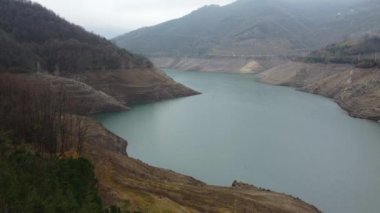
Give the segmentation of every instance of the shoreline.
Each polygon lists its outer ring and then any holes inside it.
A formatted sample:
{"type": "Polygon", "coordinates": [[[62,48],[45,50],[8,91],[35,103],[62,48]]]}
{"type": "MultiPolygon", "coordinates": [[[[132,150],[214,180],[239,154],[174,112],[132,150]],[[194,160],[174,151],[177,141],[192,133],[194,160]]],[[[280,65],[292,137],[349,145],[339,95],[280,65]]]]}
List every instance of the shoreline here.
{"type": "Polygon", "coordinates": [[[340,64],[315,64],[295,62],[291,61],[287,63],[270,69],[260,73],[256,74],[256,80],[262,83],[266,84],[291,87],[300,91],[325,97],[333,100],[342,109],[347,112],[348,116],[355,118],[364,119],[377,122],[380,120],[380,83],[380,72],[375,69],[364,69],[356,68],[350,65],[340,64]]]}
{"type": "MultiPolygon", "coordinates": [[[[139,200],[144,198],[144,205],[162,206],[163,202],[169,206],[168,201],[173,209],[180,209],[184,212],[200,212],[211,211],[220,212],[216,209],[224,209],[235,210],[231,202],[229,201],[238,199],[240,203],[243,207],[239,210],[244,211],[247,205],[255,205],[262,206],[257,209],[266,208],[259,203],[251,204],[256,202],[255,199],[244,196],[263,196],[264,199],[273,198],[273,202],[277,203],[284,199],[291,203],[295,202],[302,206],[306,205],[307,210],[303,210],[300,212],[321,212],[314,206],[306,203],[298,198],[283,193],[279,193],[264,189],[259,189],[255,186],[243,183],[234,182],[232,187],[224,186],[215,186],[204,183],[190,176],[186,176],[167,169],[163,169],[148,165],[142,161],[128,157],[126,153],[119,157],[115,156],[113,152],[106,153],[106,149],[102,155],[110,161],[107,166],[102,165],[102,158],[98,159],[92,154],[94,151],[87,152],[88,157],[92,159],[102,180],[103,196],[111,204],[132,203],[137,209],[142,206],[139,200]],[[109,174],[102,174],[110,167],[114,168],[112,173],[118,174],[115,178],[109,174]],[[213,194],[214,198],[204,197],[200,194],[213,194]],[[186,193],[186,201],[181,200],[186,193]],[[145,200],[148,193],[150,201],[145,200]],[[132,195],[128,190],[133,191],[132,195]],[[164,201],[161,199],[170,199],[164,201]],[[137,198],[133,197],[137,194],[137,198]],[[218,199],[214,200],[216,196],[218,199]]],[[[255,75],[255,80],[260,83],[294,88],[299,91],[317,95],[334,100],[336,103],[352,117],[357,117],[354,113],[350,113],[349,108],[345,109],[344,106],[350,106],[340,101],[339,103],[335,92],[331,94],[320,92],[317,85],[300,84],[299,73],[295,72],[291,72],[291,77],[284,79],[280,78],[281,82],[272,83],[268,82],[264,82],[260,80],[260,75],[268,70],[255,75]]],[[[279,205],[277,211],[284,211],[283,206],[279,205]]],[[[108,149],[113,146],[109,144],[104,144],[108,149]]],[[[345,72],[339,72],[332,75],[338,75],[345,72]]],[[[115,139],[110,139],[106,141],[111,141],[115,139]]],[[[98,148],[95,152],[100,152],[98,148]]],[[[309,80],[301,79],[306,82],[309,80]]],[[[324,79],[326,75],[320,78],[324,79]]],[[[108,134],[113,135],[110,131],[108,134]]]]}
{"type": "Polygon", "coordinates": [[[265,84],[286,86],[294,88],[300,91],[318,95],[331,99],[339,105],[350,117],[369,120],[377,122],[380,121],[380,71],[376,69],[367,69],[357,68],[349,64],[336,64],[306,63],[293,61],[282,58],[249,58],[227,57],[210,57],[206,58],[196,57],[157,57],[151,59],[157,67],[186,71],[195,70],[201,72],[254,74],[257,81],[265,84]]]}
{"type": "Polygon", "coordinates": [[[380,117],[363,117],[356,115],[354,111],[352,111],[349,107],[345,106],[345,104],[338,100],[332,97],[327,96],[309,91],[300,89],[295,87],[289,86],[286,87],[290,87],[302,92],[303,92],[320,96],[329,99],[335,103],[349,116],[356,119],[361,119],[370,121],[378,123],[380,122],[380,117]]]}
{"type": "Polygon", "coordinates": [[[255,80],[256,82],[267,85],[283,87],[291,88],[296,90],[297,91],[309,94],[315,95],[328,99],[336,104],[337,104],[338,107],[346,113],[346,115],[352,118],[359,119],[361,119],[373,122],[380,123],[380,117],[363,117],[356,115],[354,111],[353,111],[343,103],[333,97],[327,96],[313,91],[309,91],[299,87],[291,85],[286,84],[282,85],[273,84],[260,81],[260,79],[256,77],[257,74],[253,74],[255,75],[255,80]]]}
{"type": "Polygon", "coordinates": [[[231,186],[223,186],[209,185],[190,176],[184,175],[171,170],[155,167],[128,156],[127,151],[128,142],[105,128],[97,121],[91,118],[87,118],[86,122],[89,127],[89,135],[88,139],[84,144],[83,155],[93,163],[95,167],[95,172],[99,182],[99,192],[105,205],[117,205],[122,207],[128,204],[128,210],[139,211],[143,210],[147,212],[154,211],[183,212],[302,212],[321,212],[317,207],[304,201],[297,197],[290,195],[256,187],[252,185],[236,181],[233,182],[231,186]]]}

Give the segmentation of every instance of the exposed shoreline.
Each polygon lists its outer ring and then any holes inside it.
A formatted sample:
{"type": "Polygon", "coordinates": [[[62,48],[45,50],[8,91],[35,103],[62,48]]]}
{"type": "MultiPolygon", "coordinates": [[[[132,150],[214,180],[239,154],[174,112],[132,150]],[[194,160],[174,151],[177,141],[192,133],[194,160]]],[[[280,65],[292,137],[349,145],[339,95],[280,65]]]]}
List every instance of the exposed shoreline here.
{"type": "MultiPolygon", "coordinates": [[[[88,128],[87,137],[83,145],[82,155],[93,163],[99,186],[99,193],[105,206],[115,205],[129,211],[158,212],[252,212],[320,212],[317,208],[292,196],[252,187],[244,187],[240,185],[232,187],[211,186],[195,179],[172,171],[151,166],[141,161],[129,157],[126,151],[128,145],[127,141],[117,136],[104,128],[99,123],[88,117],[83,117],[88,128]]],[[[71,113],[88,116],[96,113],[128,110],[129,105],[135,103],[151,102],[180,97],[200,94],[175,81],[157,69],[136,69],[134,70],[116,70],[105,72],[89,72],[72,75],[52,75],[47,73],[19,74],[26,78],[31,78],[51,85],[52,89],[57,88],[64,88],[68,99],[73,105],[70,109],[71,113]]]]}
{"type": "MultiPolygon", "coordinates": [[[[243,183],[234,182],[231,187],[214,186],[208,185],[191,177],[179,174],[169,170],[153,167],[138,160],[128,157],[126,150],[128,142],[115,135],[91,119],[87,119],[88,125],[91,126],[88,140],[85,144],[83,155],[94,163],[96,175],[99,180],[100,194],[106,205],[117,205],[123,208],[131,208],[135,210],[185,212],[252,212],[321,212],[315,207],[289,195],[274,192],[243,183]]],[[[320,95],[334,99],[342,108],[348,111],[351,116],[374,120],[380,117],[373,117],[374,113],[378,113],[377,108],[362,108],[358,101],[346,102],[352,98],[360,100],[365,99],[364,104],[368,101],[360,86],[374,79],[380,79],[378,72],[373,70],[356,70],[349,66],[330,66],[325,70],[320,70],[322,65],[291,62],[284,63],[279,61],[263,60],[250,60],[232,65],[238,67],[242,64],[237,73],[255,73],[259,82],[275,85],[290,86],[302,91],[320,95]],[[351,106],[360,106],[353,110],[351,106]],[[351,88],[347,85],[356,86],[351,88]],[[339,88],[335,88],[338,83],[339,88]]],[[[82,80],[96,89],[102,90],[98,81],[99,76],[84,75],[86,79],[82,80]]],[[[128,102],[121,94],[119,89],[106,91],[122,103],[128,102]]],[[[371,97],[378,94],[377,81],[373,81],[373,85],[371,97]]],[[[177,94],[197,94],[196,92],[188,93],[187,87],[183,93],[181,88],[177,94]]],[[[124,76],[114,72],[109,78],[111,79],[115,76],[124,76]]],[[[128,96],[129,102],[137,97],[128,96]]],[[[155,99],[156,95],[150,95],[149,99],[155,99]]],[[[172,95],[165,95],[165,99],[172,95]]]]}
{"type": "Polygon", "coordinates": [[[290,195],[256,187],[251,185],[235,181],[230,187],[224,186],[211,186],[192,177],[180,174],[170,170],[153,167],[139,160],[129,157],[126,152],[128,142],[110,132],[93,119],[86,118],[86,122],[89,127],[89,133],[88,138],[84,145],[83,155],[93,163],[95,167],[95,173],[98,178],[100,195],[106,205],[117,205],[124,209],[128,203],[128,209],[132,210],[148,212],[164,211],[173,212],[288,212],[320,212],[316,207],[290,195]]]}
{"type": "Polygon", "coordinates": [[[257,73],[262,72],[273,67],[281,64],[285,62],[285,59],[280,57],[255,57],[249,56],[245,57],[223,56],[212,56],[204,57],[190,56],[188,57],[151,57],[150,59],[155,65],[157,67],[165,69],[167,68],[171,69],[175,69],[185,71],[191,71],[214,72],[222,72],[245,73],[257,73]]]}
{"type": "Polygon", "coordinates": [[[380,71],[375,69],[364,69],[356,68],[350,65],[340,64],[312,64],[296,62],[290,62],[257,74],[257,81],[273,85],[289,86],[301,91],[322,96],[329,98],[336,102],[351,117],[370,120],[376,122],[380,120],[380,71]]]}
{"type": "Polygon", "coordinates": [[[380,71],[375,68],[369,69],[361,69],[349,64],[331,64],[309,63],[295,62],[280,57],[256,58],[220,57],[157,57],[151,59],[157,67],[176,69],[185,71],[196,70],[207,72],[255,73],[258,81],[267,84],[293,87],[300,91],[320,95],[332,99],[344,110],[352,117],[376,121],[380,121],[380,71]]]}

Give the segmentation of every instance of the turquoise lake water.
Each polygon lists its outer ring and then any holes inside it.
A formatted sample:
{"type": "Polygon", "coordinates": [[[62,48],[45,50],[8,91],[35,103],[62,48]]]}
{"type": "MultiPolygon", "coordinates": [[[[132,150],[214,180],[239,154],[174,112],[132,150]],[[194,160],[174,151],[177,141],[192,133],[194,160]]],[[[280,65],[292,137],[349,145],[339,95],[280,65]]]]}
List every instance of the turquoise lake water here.
{"type": "Polygon", "coordinates": [[[380,124],[375,122],[351,118],[332,101],[322,97],[297,91],[291,88],[266,85],[255,82],[253,75],[245,74],[182,72],[170,70],[166,72],[176,80],[202,93],[201,95],[136,106],[128,112],[102,114],[96,117],[110,130],[129,141],[128,154],[152,165],[169,169],[192,176],[209,184],[226,186],[237,180],[298,197],[314,205],[324,212],[331,213],[374,213],[380,211],[380,124]]]}

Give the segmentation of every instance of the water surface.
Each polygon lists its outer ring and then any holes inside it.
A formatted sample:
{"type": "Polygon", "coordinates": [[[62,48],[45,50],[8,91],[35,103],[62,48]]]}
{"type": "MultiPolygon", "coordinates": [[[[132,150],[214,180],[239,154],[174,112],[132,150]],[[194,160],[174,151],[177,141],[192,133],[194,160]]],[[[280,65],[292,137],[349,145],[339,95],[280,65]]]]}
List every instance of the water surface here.
{"type": "Polygon", "coordinates": [[[253,75],[166,71],[174,79],[203,93],[202,95],[136,106],[129,112],[103,114],[97,117],[107,128],[129,141],[128,152],[130,156],[140,159],[152,165],[169,169],[192,176],[210,184],[221,185],[230,185],[235,180],[243,181],[257,186],[291,194],[315,205],[322,211],[330,213],[369,213],[380,212],[380,123],[351,118],[332,101],[322,97],[297,91],[291,88],[266,85],[255,82],[253,75]]]}

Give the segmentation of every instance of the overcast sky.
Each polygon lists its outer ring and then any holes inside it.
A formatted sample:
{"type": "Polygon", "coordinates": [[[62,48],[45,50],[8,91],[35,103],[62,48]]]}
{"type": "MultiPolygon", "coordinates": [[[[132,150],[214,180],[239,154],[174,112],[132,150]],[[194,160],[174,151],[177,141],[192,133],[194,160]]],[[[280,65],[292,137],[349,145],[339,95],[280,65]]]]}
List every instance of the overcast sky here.
{"type": "Polygon", "coordinates": [[[154,25],[165,21],[183,16],[205,5],[213,4],[224,5],[235,1],[233,0],[33,0],[52,10],[62,17],[69,21],[79,25],[90,31],[108,38],[112,38],[116,36],[141,27],[154,25]]]}

